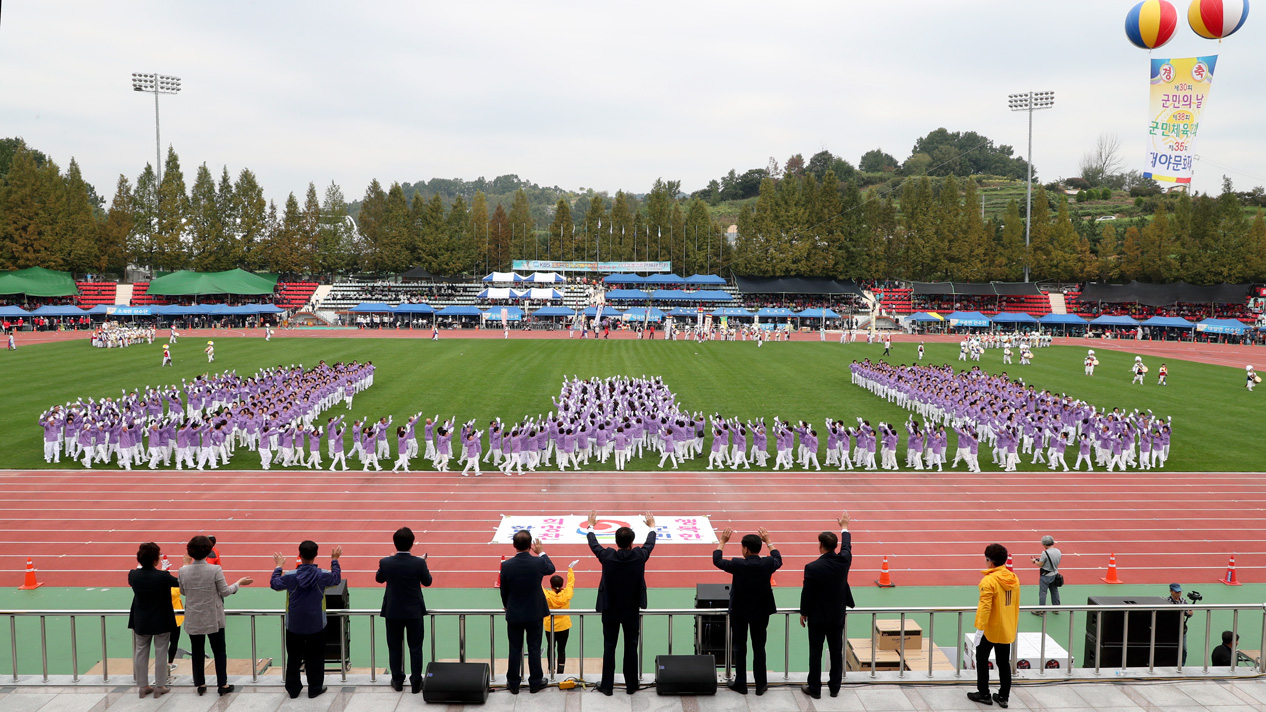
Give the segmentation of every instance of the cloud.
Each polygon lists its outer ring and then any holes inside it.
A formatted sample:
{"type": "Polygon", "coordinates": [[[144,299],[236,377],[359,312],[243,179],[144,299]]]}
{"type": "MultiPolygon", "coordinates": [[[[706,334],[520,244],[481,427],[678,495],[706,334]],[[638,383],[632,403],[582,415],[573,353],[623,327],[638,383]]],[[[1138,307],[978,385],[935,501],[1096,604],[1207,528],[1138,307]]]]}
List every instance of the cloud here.
{"type": "MultiPolygon", "coordinates": [[[[413,3],[260,2],[170,3],[156,1],[108,3],[14,0],[6,3],[0,37],[0,125],[66,164],[73,154],[100,192],[108,192],[120,172],[134,178],[154,156],[153,101],[129,90],[131,71],[158,71],[183,77],[183,92],[161,100],[163,142],[175,146],[190,176],[197,164],[253,169],[273,201],[335,180],[349,197],[359,197],[372,177],[385,182],[514,173],[542,184],[644,192],[657,177],[681,180],[685,189],[701,188],[711,178],[826,148],[852,161],[876,145],[903,159],[917,138],[938,127],[976,131],[1026,153],[1027,118],[1007,111],[1006,94],[1033,89],[1057,92],[1057,107],[1035,116],[1034,159],[1044,181],[1077,173],[1077,161],[1101,131],[1120,134],[1129,166],[1141,166],[1147,114],[1147,54],[1127,44],[1121,28],[1128,3],[1074,0],[1051,4],[997,0],[889,0],[883,3],[714,1],[621,3],[543,2],[413,3]]],[[[1183,26],[1161,57],[1222,52],[1198,150],[1208,161],[1195,176],[1197,189],[1217,190],[1224,171],[1243,186],[1266,182],[1251,158],[1266,153],[1256,117],[1263,107],[1254,69],[1266,65],[1266,47],[1252,22],[1221,45],[1201,40],[1183,26]]]]}

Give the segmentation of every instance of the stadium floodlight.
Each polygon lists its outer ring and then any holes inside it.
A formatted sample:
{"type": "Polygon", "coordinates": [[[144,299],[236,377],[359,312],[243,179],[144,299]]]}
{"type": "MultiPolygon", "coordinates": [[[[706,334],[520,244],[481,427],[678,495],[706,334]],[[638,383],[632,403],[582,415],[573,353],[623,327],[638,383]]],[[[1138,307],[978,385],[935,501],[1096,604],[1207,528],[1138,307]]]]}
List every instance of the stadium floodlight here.
{"type": "Polygon", "coordinates": [[[1031,225],[1032,191],[1032,157],[1033,115],[1034,111],[1053,108],[1055,100],[1055,93],[1051,91],[1012,94],[1008,96],[1008,106],[1013,112],[1022,111],[1028,112],[1028,152],[1026,156],[1028,167],[1025,231],[1026,256],[1024,270],[1024,282],[1030,281],[1030,267],[1028,255],[1028,248],[1030,243],[1031,225]]]}
{"type": "Polygon", "coordinates": [[[154,94],[155,106],[156,152],[156,163],[155,170],[158,183],[161,184],[162,157],[159,121],[159,94],[177,94],[181,89],[181,78],[173,76],[154,73],[132,73],[132,80],[133,90],[139,92],[149,92],[154,94]]]}

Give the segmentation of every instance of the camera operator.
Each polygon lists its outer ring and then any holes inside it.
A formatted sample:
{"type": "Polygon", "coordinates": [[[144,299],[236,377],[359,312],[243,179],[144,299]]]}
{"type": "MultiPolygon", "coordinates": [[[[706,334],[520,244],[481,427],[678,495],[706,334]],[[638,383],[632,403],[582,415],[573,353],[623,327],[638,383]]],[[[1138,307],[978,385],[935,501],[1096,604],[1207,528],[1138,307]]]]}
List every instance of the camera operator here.
{"type": "MultiPolygon", "coordinates": [[[[1189,620],[1193,614],[1192,610],[1188,609],[1183,611],[1183,616],[1182,620],[1183,624],[1182,632],[1183,638],[1181,665],[1185,666],[1187,658],[1187,650],[1188,624],[1189,620]]],[[[1170,593],[1168,603],[1175,605],[1183,605],[1185,602],[1183,598],[1183,589],[1179,583],[1171,583],[1169,587],[1170,593]]],[[[1193,602],[1200,600],[1200,593],[1193,591],[1190,595],[1193,602]]]]}

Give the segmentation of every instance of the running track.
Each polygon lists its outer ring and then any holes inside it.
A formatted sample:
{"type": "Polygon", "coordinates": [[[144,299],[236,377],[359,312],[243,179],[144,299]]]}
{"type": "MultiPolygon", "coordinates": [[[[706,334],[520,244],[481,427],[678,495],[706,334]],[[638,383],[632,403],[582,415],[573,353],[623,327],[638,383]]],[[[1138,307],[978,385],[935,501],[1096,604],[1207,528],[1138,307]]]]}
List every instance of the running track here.
{"type": "MultiPolygon", "coordinates": [[[[248,573],[260,579],[271,569],[274,550],[293,557],[298,540],[311,537],[322,545],[323,559],[335,543],[344,545],[344,572],[354,586],[372,586],[377,558],[391,553],[390,533],[405,523],[419,535],[418,551],[428,552],[438,587],[486,587],[492,585],[500,558],[510,547],[489,543],[501,514],[579,514],[595,507],[600,515],[651,511],[660,516],[708,514],[717,530],[730,525],[742,534],[766,525],[788,564],[785,585],[797,585],[798,571],[816,552],[816,532],[835,528],[834,518],[846,507],[853,517],[855,583],[875,579],[882,555],[889,555],[895,581],[901,585],[973,585],[978,579],[984,545],[994,540],[1009,546],[1027,581],[1040,535],[1052,533],[1065,553],[1062,569],[1070,584],[1096,584],[1113,552],[1126,583],[1213,582],[1223,574],[1228,555],[1235,552],[1241,580],[1252,583],[1266,578],[1266,482],[1260,473],[1159,473],[1019,475],[905,472],[884,474],[701,472],[560,473],[548,471],[510,478],[495,472],[474,479],[448,473],[215,472],[0,471],[0,568],[8,584],[20,580],[27,556],[34,558],[43,583],[56,586],[119,586],[140,541],[157,540],[174,559],[192,533],[216,534],[230,577],[248,573]]],[[[682,587],[725,578],[710,566],[711,545],[664,545],[656,550],[647,580],[654,587],[682,587]]],[[[548,551],[559,565],[589,555],[584,545],[554,546],[548,551]]],[[[593,588],[598,582],[592,566],[583,566],[577,583],[593,588]]]]}

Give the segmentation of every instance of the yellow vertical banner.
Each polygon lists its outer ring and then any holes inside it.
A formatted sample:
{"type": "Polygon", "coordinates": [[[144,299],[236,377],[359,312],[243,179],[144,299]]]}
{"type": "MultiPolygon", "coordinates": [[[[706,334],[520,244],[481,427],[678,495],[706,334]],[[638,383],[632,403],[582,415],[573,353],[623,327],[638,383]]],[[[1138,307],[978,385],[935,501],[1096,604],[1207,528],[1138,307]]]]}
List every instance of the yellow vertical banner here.
{"type": "Polygon", "coordinates": [[[1214,55],[1188,58],[1152,59],[1147,162],[1143,175],[1159,182],[1186,185],[1191,182],[1195,156],[1194,148],[1202,111],[1206,103],[1218,57],[1214,55]]]}

